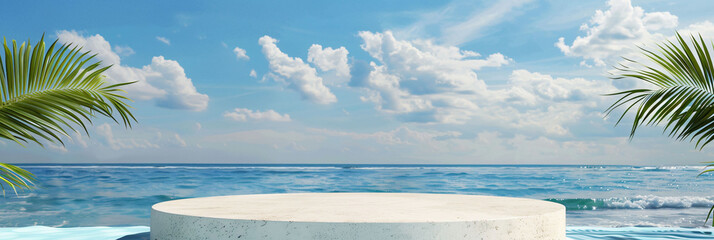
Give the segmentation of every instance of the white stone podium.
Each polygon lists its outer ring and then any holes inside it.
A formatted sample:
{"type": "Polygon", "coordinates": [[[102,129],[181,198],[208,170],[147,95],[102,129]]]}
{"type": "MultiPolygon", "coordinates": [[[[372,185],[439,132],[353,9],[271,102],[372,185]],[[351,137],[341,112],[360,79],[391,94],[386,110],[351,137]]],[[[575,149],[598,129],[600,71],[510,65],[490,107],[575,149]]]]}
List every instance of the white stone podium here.
{"type": "Polygon", "coordinates": [[[296,193],[291,194],[238,195],[187,199],[163,202],[153,205],[151,216],[151,240],[234,239],[297,239],[301,240],[344,239],[394,240],[411,239],[438,240],[459,239],[522,239],[526,240],[546,239],[550,240],[565,239],[565,206],[545,201],[520,198],[446,194],[388,193],[296,193]]]}

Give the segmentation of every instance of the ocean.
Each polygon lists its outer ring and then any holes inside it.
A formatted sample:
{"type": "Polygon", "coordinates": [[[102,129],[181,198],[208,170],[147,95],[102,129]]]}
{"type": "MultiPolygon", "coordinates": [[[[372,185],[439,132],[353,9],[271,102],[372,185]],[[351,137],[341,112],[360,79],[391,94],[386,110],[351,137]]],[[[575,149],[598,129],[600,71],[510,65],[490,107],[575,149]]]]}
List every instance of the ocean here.
{"type": "Polygon", "coordinates": [[[149,226],[150,206],[158,202],[185,198],[225,195],[303,192],[405,192],[470,194],[533,198],[557,202],[567,206],[568,237],[600,231],[636,229],[665,236],[668,228],[675,238],[687,229],[712,237],[704,222],[708,210],[714,203],[713,185],[714,175],[708,174],[697,177],[702,166],[667,166],[651,167],[629,166],[475,165],[194,165],[146,165],[142,164],[74,165],[41,164],[21,166],[37,175],[40,185],[37,190],[15,194],[8,190],[0,207],[0,228],[10,231],[17,231],[32,226],[44,226],[56,229],[105,226],[114,227],[149,226]]]}

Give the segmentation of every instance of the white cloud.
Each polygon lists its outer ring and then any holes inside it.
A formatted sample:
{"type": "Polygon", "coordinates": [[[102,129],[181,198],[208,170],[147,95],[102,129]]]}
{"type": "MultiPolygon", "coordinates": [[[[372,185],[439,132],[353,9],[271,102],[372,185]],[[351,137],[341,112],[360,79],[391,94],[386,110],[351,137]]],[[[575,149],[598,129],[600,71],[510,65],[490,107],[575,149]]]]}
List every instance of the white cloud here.
{"type": "Polygon", "coordinates": [[[108,145],[112,148],[112,149],[117,150],[120,148],[115,139],[110,125],[106,123],[103,124],[96,127],[96,131],[98,135],[103,137],[108,145]]]}
{"type": "Polygon", "coordinates": [[[87,142],[85,141],[79,132],[74,132],[74,136],[76,136],[72,138],[72,142],[78,144],[83,148],[87,148],[88,146],[87,142]]]}
{"type": "Polygon", "coordinates": [[[51,144],[46,144],[46,145],[48,148],[59,152],[66,153],[68,152],[68,150],[65,146],[61,145],[52,144],[50,143],[51,144]]]}
{"type": "Polygon", "coordinates": [[[224,117],[235,121],[239,121],[243,122],[248,121],[258,121],[281,122],[287,122],[291,121],[290,115],[286,114],[281,115],[281,114],[273,110],[263,111],[265,112],[258,111],[254,111],[249,109],[243,108],[237,108],[232,111],[223,113],[224,117]]]}
{"type": "Polygon", "coordinates": [[[196,130],[200,131],[202,128],[202,124],[198,122],[195,123],[196,129],[196,130]]]}
{"type": "Polygon", "coordinates": [[[688,37],[686,36],[691,35],[698,36],[700,33],[704,39],[710,39],[714,38],[714,25],[712,22],[708,21],[702,21],[704,22],[700,22],[689,25],[688,27],[679,31],[679,33],[684,37],[688,37]]]}
{"type": "Polygon", "coordinates": [[[493,95],[508,96],[501,105],[489,106],[494,116],[500,116],[501,120],[513,127],[524,129],[539,129],[549,135],[566,135],[570,132],[564,125],[573,123],[588,115],[593,115],[597,118],[601,118],[600,112],[604,107],[606,99],[602,97],[602,94],[617,92],[609,80],[603,80],[599,81],[580,78],[555,78],[549,75],[523,70],[514,70],[511,75],[508,84],[509,88],[493,95]],[[500,108],[500,112],[496,109],[500,108]]]}
{"type": "Polygon", "coordinates": [[[146,139],[123,138],[119,139],[115,137],[111,127],[107,122],[96,127],[96,134],[104,138],[104,143],[112,149],[115,150],[125,149],[142,148],[159,148],[159,146],[150,142],[146,139]]]}
{"type": "Polygon", "coordinates": [[[561,78],[555,78],[549,75],[529,71],[521,69],[513,71],[509,79],[509,86],[511,86],[512,100],[516,100],[523,104],[532,106],[539,105],[549,102],[578,101],[598,101],[600,95],[609,92],[617,90],[608,82],[587,80],[582,78],[575,78],[571,79],[561,78]],[[531,96],[523,97],[517,93],[522,92],[532,94],[531,96]]]}
{"type": "Polygon", "coordinates": [[[81,46],[84,50],[88,50],[95,54],[97,54],[96,58],[102,60],[104,64],[109,65],[119,65],[120,61],[120,58],[117,53],[113,51],[108,41],[105,40],[102,36],[98,34],[86,37],[74,30],[70,31],[64,30],[60,30],[57,34],[60,43],[68,44],[72,44],[75,46],[81,46]]]}
{"type": "Polygon", "coordinates": [[[581,57],[585,60],[591,60],[596,66],[603,66],[618,60],[617,57],[635,50],[636,46],[665,39],[665,35],[655,31],[665,31],[669,36],[678,23],[678,17],[668,12],[653,12],[645,13],[643,9],[632,5],[630,0],[608,0],[609,9],[605,11],[597,10],[589,23],[581,25],[581,30],[587,32],[586,36],[579,36],[569,45],[565,44],[565,39],[561,37],[555,45],[567,56],[581,57]]]}
{"type": "Polygon", "coordinates": [[[240,60],[248,60],[250,59],[248,55],[246,54],[246,50],[243,49],[239,47],[235,47],[233,50],[234,54],[235,54],[237,59],[240,60]]]}
{"type": "Polygon", "coordinates": [[[653,12],[649,13],[646,13],[642,20],[644,25],[648,30],[653,31],[657,31],[663,29],[674,29],[678,24],[678,17],[668,12],[653,12]]]}
{"type": "Polygon", "coordinates": [[[363,40],[362,48],[382,64],[357,62],[353,64],[351,86],[360,87],[367,90],[367,95],[361,98],[365,101],[374,102],[379,110],[394,114],[400,114],[408,121],[424,122],[463,123],[471,118],[475,110],[479,108],[476,99],[484,96],[488,93],[486,84],[478,78],[475,71],[485,67],[496,67],[508,64],[510,60],[498,52],[484,59],[476,59],[477,53],[470,51],[463,51],[456,47],[437,45],[430,41],[420,40],[411,41],[397,40],[390,31],[382,33],[362,32],[358,33],[363,40]]]}
{"type": "Polygon", "coordinates": [[[394,115],[399,120],[407,122],[441,123],[448,124],[471,124],[505,130],[562,136],[570,134],[569,126],[584,118],[603,120],[600,112],[604,109],[605,99],[600,95],[616,91],[610,79],[590,80],[582,78],[561,78],[525,70],[514,70],[505,84],[491,86],[477,77],[477,71],[485,67],[496,67],[507,64],[511,61],[500,53],[491,54],[488,58],[480,58],[478,53],[467,51],[451,46],[436,45],[429,41],[419,40],[410,41],[398,40],[389,32],[382,33],[360,32],[364,42],[361,47],[379,61],[369,63],[354,61],[352,68],[352,79],[349,86],[364,89],[363,101],[373,102],[378,110],[394,115]]]}
{"type": "Polygon", "coordinates": [[[114,53],[115,51],[118,55],[125,56],[129,56],[135,54],[135,51],[131,48],[127,46],[114,46],[114,53]]]}
{"type": "Polygon", "coordinates": [[[349,53],[346,48],[342,47],[337,49],[333,49],[329,47],[323,49],[322,45],[314,44],[308,49],[308,62],[312,63],[316,66],[322,71],[328,71],[335,70],[337,77],[350,77],[350,73],[347,56],[349,53]]]}
{"type": "Polygon", "coordinates": [[[249,76],[253,78],[257,78],[257,74],[255,70],[253,69],[252,68],[249,74],[249,76]]]}
{"type": "Polygon", "coordinates": [[[317,75],[316,69],[311,67],[301,59],[296,57],[290,57],[279,49],[276,44],[277,40],[266,35],[259,39],[259,43],[262,47],[262,51],[269,63],[270,68],[275,74],[270,76],[285,78],[280,80],[285,80],[288,86],[301,93],[303,98],[319,104],[329,104],[337,101],[336,96],[323,84],[323,78],[317,75]]]}
{"type": "Polygon", "coordinates": [[[177,61],[166,59],[162,56],[153,57],[151,65],[146,66],[142,69],[146,72],[145,80],[158,88],[167,91],[164,95],[156,98],[157,105],[163,107],[177,109],[183,109],[195,111],[201,111],[206,109],[208,105],[209,97],[205,94],[198,93],[190,78],[187,78],[184,70],[177,61]]]}
{"type": "Polygon", "coordinates": [[[209,99],[207,95],[198,93],[191,79],[187,77],[184,70],[177,61],[166,59],[162,56],[156,56],[152,58],[151,64],[140,68],[129,67],[121,64],[121,59],[117,53],[113,51],[110,43],[98,34],[86,37],[75,31],[62,30],[57,33],[60,42],[76,44],[93,53],[97,54],[97,58],[107,65],[112,64],[113,66],[105,72],[109,82],[116,83],[135,81],[138,82],[124,87],[129,97],[140,100],[154,100],[157,106],[176,109],[185,109],[199,111],[206,109],[209,99]]]}
{"type": "Polygon", "coordinates": [[[167,45],[170,45],[170,40],[164,37],[158,36],[157,35],[156,39],[161,42],[167,45]]]}

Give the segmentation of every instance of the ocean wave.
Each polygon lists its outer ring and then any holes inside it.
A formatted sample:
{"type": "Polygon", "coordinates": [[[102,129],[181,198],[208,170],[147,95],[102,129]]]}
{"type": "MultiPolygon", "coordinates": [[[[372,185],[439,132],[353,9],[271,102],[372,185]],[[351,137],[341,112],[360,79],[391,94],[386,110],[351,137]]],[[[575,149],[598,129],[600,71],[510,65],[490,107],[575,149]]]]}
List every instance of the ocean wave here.
{"type": "Polygon", "coordinates": [[[704,169],[704,166],[635,166],[637,167],[632,167],[633,170],[656,171],[664,171],[683,170],[695,170],[700,171],[704,169]]]}
{"type": "Polygon", "coordinates": [[[544,200],[563,204],[567,210],[591,210],[614,209],[660,209],[671,208],[675,209],[690,208],[711,208],[714,204],[714,196],[710,197],[688,196],[670,197],[666,197],[650,195],[639,195],[641,196],[616,198],[592,199],[585,198],[565,199],[546,199],[544,200]]]}

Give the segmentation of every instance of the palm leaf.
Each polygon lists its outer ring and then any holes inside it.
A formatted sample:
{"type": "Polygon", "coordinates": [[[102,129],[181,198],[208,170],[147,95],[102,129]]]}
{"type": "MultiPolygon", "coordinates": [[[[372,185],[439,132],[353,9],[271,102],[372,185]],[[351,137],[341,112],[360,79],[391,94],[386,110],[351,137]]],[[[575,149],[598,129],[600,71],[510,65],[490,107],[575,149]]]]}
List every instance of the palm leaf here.
{"type": "MultiPolygon", "coordinates": [[[[675,42],[667,41],[659,45],[656,51],[640,48],[645,58],[651,62],[651,66],[627,58],[625,63],[614,68],[618,71],[612,79],[633,78],[652,84],[653,88],[634,89],[611,94],[608,94],[621,97],[606,110],[606,114],[610,114],[616,109],[622,106],[627,106],[615,125],[619,124],[626,114],[631,111],[635,112],[633,124],[630,133],[630,140],[634,136],[638,127],[645,125],[664,125],[664,133],[680,141],[687,140],[691,142],[696,141],[696,147],[701,150],[705,146],[714,141],[714,64],[711,58],[710,49],[702,36],[690,35],[688,42],[677,32],[675,42]]],[[[699,175],[710,172],[714,172],[714,162],[705,162],[709,163],[699,175]]],[[[704,223],[708,221],[714,211],[713,205],[704,223]]]]}
{"type": "Polygon", "coordinates": [[[609,115],[616,109],[622,106],[628,106],[618,120],[617,125],[628,112],[635,112],[634,121],[630,133],[630,139],[634,136],[639,127],[645,125],[664,125],[664,132],[678,140],[696,141],[696,147],[700,149],[714,140],[714,67],[711,60],[709,47],[701,36],[690,36],[689,43],[677,32],[675,42],[667,41],[659,46],[657,51],[640,48],[645,58],[651,62],[653,66],[648,66],[635,60],[627,59],[625,64],[621,64],[615,68],[618,72],[612,79],[633,78],[652,84],[653,88],[634,89],[611,94],[608,94],[621,97],[605,111],[609,115]]]}
{"type": "MultiPolygon", "coordinates": [[[[18,46],[14,39],[10,47],[6,40],[3,41],[4,59],[0,53],[0,138],[11,140],[21,145],[29,142],[41,145],[45,142],[58,143],[64,145],[63,138],[69,138],[68,131],[75,131],[79,128],[88,134],[86,122],[91,124],[92,119],[100,114],[128,127],[136,120],[126,102],[131,100],[122,95],[123,91],[120,87],[132,83],[109,84],[101,74],[112,66],[101,67],[101,61],[94,61],[95,56],[83,51],[80,47],[54,42],[47,49],[43,38],[33,47],[29,41],[18,46]]],[[[7,185],[14,190],[34,188],[35,177],[32,173],[10,164],[0,163],[0,188],[4,191],[7,185]]]]}

